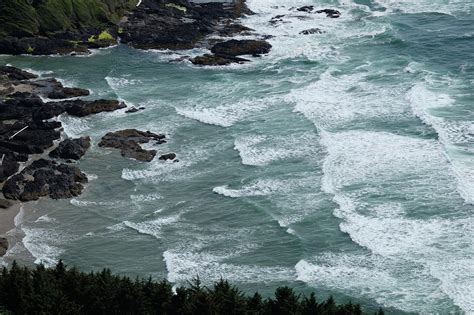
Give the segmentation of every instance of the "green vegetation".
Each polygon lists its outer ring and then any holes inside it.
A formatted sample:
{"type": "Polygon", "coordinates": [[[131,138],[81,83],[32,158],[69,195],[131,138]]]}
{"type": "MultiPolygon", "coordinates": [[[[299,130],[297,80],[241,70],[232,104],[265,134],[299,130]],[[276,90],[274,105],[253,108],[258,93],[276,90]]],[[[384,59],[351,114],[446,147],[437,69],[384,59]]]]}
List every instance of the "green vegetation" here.
{"type": "MultiPolygon", "coordinates": [[[[173,294],[172,285],[166,281],[157,282],[150,279],[134,279],[113,275],[108,269],[95,273],[83,273],[74,268],[69,269],[60,261],[55,268],[49,269],[39,264],[35,269],[21,268],[14,262],[10,270],[4,268],[0,276],[0,313],[29,314],[193,314],[227,314],[290,314],[353,315],[362,314],[360,306],[350,303],[337,305],[332,297],[318,303],[313,293],[309,297],[297,295],[291,288],[281,287],[277,289],[273,298],[264,299],[257,293],[249,297],[223,279],[208,288],[203,286],[198,279],[192,281],[188,287],[179,287],[173,294]]],[[[379,310],[378,315],[382,315],[383,311],[379,310]]]]}
{"type": "Polygon", "coordinates": [[[118,22],[125,12],[131,9],[137,4],[138,0],[30,0],[9,0],[7,1],[0,1],[0,36],[29,37],[37,35],[50,35],[54,33],[69,31],[70,32],[86,32],[90,30],[96,30],[105,29],[118,22]]]}
{"type": "Polygon", "coordinates": [[[187,11],[187,8],[174,3],[169,3],[164,6],[174,8],[183,12],[184,13],[188,12],[187,11]]]}
{"type": "Polygon", "coordinates": [[[107,31],[103,31],[98,35],[98,39],[101,40],[114,40],[113,36],[109,33],[107,31]]]}
{"type": "Polygon", "coordinates": [[[28,54],[32,54],[34,52],[34,48],[30,46],[29,45],[27,49],[26,50],[26,51],[28,54]]]}

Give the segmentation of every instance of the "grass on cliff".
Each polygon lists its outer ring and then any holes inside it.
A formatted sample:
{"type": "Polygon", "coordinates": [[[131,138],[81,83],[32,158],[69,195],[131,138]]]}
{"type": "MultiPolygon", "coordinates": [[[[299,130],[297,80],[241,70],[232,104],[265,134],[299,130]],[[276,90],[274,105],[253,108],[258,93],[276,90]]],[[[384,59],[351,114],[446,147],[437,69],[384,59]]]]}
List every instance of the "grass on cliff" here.
{"type": "MultiPolygon", "coordinates": [[[[304,296],[296,294],[291,288],[283,287],[276,289],[274,297],[265,299],[258,293],[249,296],[222,279],[211,287],[204,287],[197,278],[186,287],[179,287],[173,292],[172,285],[166,281],[154,281],[150,279],[132,279],[112,274],[108,269],[94,273],[83,273],[74,268],[69,269],[60,261],[55,268],[49,269],[39,264],[35,269],[21,268],[14,262],[10,270],[3,268],[0,277],[0,314],[147,314],[210,314],[263,314],[286,314],[357,315],[363,313],[360,306],[349,303],[337,305],[332,297],[319,302],[314,295],[304,296]]],[[[383,315],[383,311],[379,310],[378,315],[383,315]]]]}
{"type": "Polygon", "coordinates": [[[67,31],[74,32],[86,32],[93,30],[105,29],[117,23],[122,16],[128,11],[134,8],[139,0],[10,0],[6,1],[2,0],[0,3],[0,36],[29,37],[37,35],[50,35],[54,33],[59,33],[67,31]]]}

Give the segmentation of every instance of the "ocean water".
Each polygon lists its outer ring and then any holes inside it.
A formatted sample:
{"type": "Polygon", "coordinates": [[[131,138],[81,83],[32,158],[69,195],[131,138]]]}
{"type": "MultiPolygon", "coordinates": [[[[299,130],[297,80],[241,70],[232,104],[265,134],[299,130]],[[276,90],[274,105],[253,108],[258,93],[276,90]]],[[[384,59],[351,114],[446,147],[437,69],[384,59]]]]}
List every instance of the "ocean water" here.
{"type": "Polygon", "coordinates": [[[91,180],[83,194],[75,199],[58,201],[44,200],[27,205],[20,226],[25,236],[8,257],[52,264],[59,259],[85,270],[107,267],[122,274],[166,278],[176,284],[185,284],[197,275],[207,284],[224,276],[248,292],[258,289],[267,296],[278,285],[289,285],[304,293],[315,290],[321,299],[332,293],[337,300],[360,302],[371,311],[381,305],[391,313],[454,314],[474,314],[474,2],[466,0],[343,0],[337,1],[249,0],[248,5],[256,14],[243,19],[242,23],[271,38],[272,52],[245,65],[222,67],[196,67],[188,62],[169,62],[179,57],[201,54],[203,50],[177,51],[138,51],[122,46],[99,50],[87,57],[0,57],[0,61],[62,79],[68,85],[89,88],[93,97],[117,97],[130,105],[145,106],[146,110],[129,115],[121,111],[80,119],[64,116],[60,118],[69,136],[91,135],[95,144],[78,164],[91,180]],[[98,148],[97,143],[106,132],[126,128],[134,128],[167,134],[169,143],[156,147],[159,153],[176,152],[180,163],[156,161],[143,163],[123,158],[115,151],[98,148]],[[291,7],[313,4],[318,8],[337,8],[343,15],[338,19],[296,11],[291,7]],[[299,31],[319,27],[324,34],[300,35],[299,31]],[[269,24],[271,17],[284,14],[283,23],[269,24]]]}

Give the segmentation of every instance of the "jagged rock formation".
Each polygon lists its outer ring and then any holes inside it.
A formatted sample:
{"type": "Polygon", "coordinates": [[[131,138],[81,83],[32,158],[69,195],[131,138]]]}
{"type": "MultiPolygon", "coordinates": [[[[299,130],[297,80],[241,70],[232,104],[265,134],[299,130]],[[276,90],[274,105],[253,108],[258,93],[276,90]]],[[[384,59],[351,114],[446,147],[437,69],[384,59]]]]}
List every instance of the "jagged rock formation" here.
{"type": "Polygon", "coordinates": [[[145,162],[150,162],[155,156],[157,152],[156,150],[145,150],[139,144],[148,143],[154,139],[158,145],[164,142],[165,135],[157,134],[147,131],[145,132],[134,129],[126,129],[121,131],[111,132],[106,134],[98,145],[101,147],[120,149],[121,155],[125,157],[134,159],[145,162]]]}

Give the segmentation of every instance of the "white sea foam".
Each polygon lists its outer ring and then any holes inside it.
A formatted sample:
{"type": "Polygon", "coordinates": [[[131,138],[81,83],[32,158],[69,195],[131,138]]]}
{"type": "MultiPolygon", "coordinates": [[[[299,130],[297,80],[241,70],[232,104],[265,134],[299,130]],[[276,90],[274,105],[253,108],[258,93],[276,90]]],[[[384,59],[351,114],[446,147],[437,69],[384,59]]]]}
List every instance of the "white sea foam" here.
{"type": "MultiPolygon", "coordinates": [[[[350,235],[352,240],[376,254],[399,263],[404,267],[406,261],[423,266],[428,276],[418,280],[423,292],[434,282],[439,281],[441,290],[437,294],[444,294],[450,298],[465,311],[472,310],[473,295],[465,292],[473,292],[474,277],[464,274],[474,263],[472,256],[474,249],[472,238],[474,234],[474,219],[470,218],[448,219],[440,218],[417,219],[405,216],[412,198],[425,199],[424,203],[439,203],[452,200],[449,204],[452,208],[456,202],[456,184],[441,145],[437,141],[405,137],[381,132],[354,131],[337,133],[332,133],[321,131],[322,143],[327,147],[328,155],[324,163],[323,190],[334,195],[334,201],[340,205],[335,214],[343,220],[340,226],[341,230],[350,235]],[[366,203],[368,197],[385,193],[384,186],[389,187],[391,195],[398,193],[407,200],[399,203],[366,203]],[[362,188],[353,188],[362,184],[362,188]]],[[[389,298],[383,300],[386,304],[409,310],[416,310],[414,293],[399,282],[393,289],[400,285],[407,292],[407,296],[399,301],[404,301],[405,305],[392,305],[389,298]]],[[[381,298],[376,292],[372,292],[377,298],[381,298]]],[[[392,272],[388,267],[386,272],[392,272]]]]}
{"type": "Polygon", "coordinates": [[[234,143],[234,149],[238,150],[240,156],[243,164],[255,166],[262,166],[270,164],[271,162],[293,158],[312,157],[317,150],[315,134],[308,134],[310,133],[287,138],[289,137],[271,137],[264,135],[248,135],[237,138],[234,143]]]}
{"type": "Polygon", "coordinates": [[[101,206],[113,206],[118,204],[120,202],[110,201],[96,201],[82,200],[74,198],[73,197],[70,201],[71,204],[78,207],[82,207],[101,206]]]}
{"type": "Polygon", "coordinates": [[[179,219],[181,215],[177,214],[173,215],[161,217],[149,221],[139,222],[137,223],[129,221],[124,221],[123,224],[128,227],[135,230],[140,233],[150,235],[160,239],[161,235],[161,231],[164,226],[176,223],[179,219]]]}
{"type": "Polygon", "coordinates": [[[257,100],[253,99],[251,100],[246,100],[214,107],[193,106],[185,107],[177,107],[176,110],[177,113],[188,118],[194,119],[207,124],[215,125],[225,127],[229,127],[242,120],[250,115],[263,110],[271,104],[264,100],[257,100]]]}
{"type": "Polygon", "coordinates": [[[245,186],[240,189],[232,189],[227,186],[220,186],[213,188],[213,192],[229,197],[235,198],[242,197],[261,196],[270,195],[279,192],[288,188],[284,182],[277,180],[259,180],[255,182],[245,186]]]}
{"type": "Polygon", "coordinates": [[[451,120],[432,114],[433,109],[451,107],[456,101],[449,95],[442,93],[437,93],[428,89],[425,85],[418,83],[410,89],[406,95],[406,99],[410,104],[414,114],[422,120],[426,124],[430,125],[435,129],[439,136],[440,141],[445,145],[447,151],[447,155],[451,162],[454,173],[458,181],[458,190],[462,197],[469,203],[474,204],[474,163],[472,159],[473,154],[463,155],[456,154],[456,149],[453,145],[474,143],[474,135],[472,132],[474,125],[473,121],[451,120]]]}
{"type": "Polygon", "coordinates": [[[119,91],[124,88],[131,86],[141,85],[142,83],[140,80],[136,79],[130,79],[126,77],[114,77],[106,76],[105,79],[110,87],[116,92],[119,91]]]}
{"type": "Polygon", "coordinates": [[[35,222],[36,223],[46,222],[47,223],[54,222],[57,220],[55,219],[50,217],[46,214],[47,215],[44,215],[38,218],[35,222]]]}
{"type": "Polygon", "coordinates": [[[295,278],[295,273],[291,268],[274,266],[268,266],[246,265],[228,263],[224,262],[236,254],[226,255],[216,255],[211,253],[177,252],[172,250],[168,250],[163,253],[164,259],[168,273],[167,279],[171,282],[176,282],[180,283],[191,280],[198,275],[204,282],[209,283],[224,278],[230,281],[236,282],[253,283],[288,281],[295,278]]]}
{"type": "Polygon", "coordinates": [[[130,195],[131,200],[135,202],[149,202],[158,200],[164,198],[158,193],[152,193],[148,194],[144,194],[134,195],[130,195]]]}
{"type": "Polygon", "coordinates": [[[334,289],[341,289],[348,293],[353,295],[374,298],[379,304],[394,307],[407,311],[415,311],[429,314],[433,306],[438,307],[447,304],[446,297],[439,289],[439,281],[430,277],[426,270],[417,266],[410,266],[414,269],[404,269],[407,267],[403,262],[390,260],[374,255],[348,254],[340,254],[329,253],[299,261],[295,267],[298,280],[306,282],[316,287],[326,287],[334,289]]]}
{"type": "Polygon", "coordinates": [[[56,230],[49,228],[37,228],[22,226],[22,229],[25,235],[22,241],[25,247],[35,258],[35,263],[37,264],[41,263],[47,266],[52,266],[56,264],[60,256],[64,251],[61,246],[61,243],[70,239],[65,234],[59,234],[56,230]]]}
{"type": "Polygon", "coordinates": [[[67,115],[60,115],[59,120],[62,124],[65,133],[71,138],[83,136],[85,132],[91,129],[90,121],[87,119],[82,118],[78,118],[67,115]]]}
{"type": "Polygon", "coordinates": [[[320,80],[306,87],[294,90],[286,96],[286,100],[295,104],[295,111],[303,113],[307,118],[315,123],[317,127],[325,129],[336,128],[345,126],[358,120],[385,117],[396,117],[402,115],[407,105],[400,98],[401,91],[399,87],[380,87],[370,83],[365,80],[365,74],[336,75],[332,72],[338,73],[333,69],[329,69],[320,76],[320,80]],[[383,99],[378,96],[384,95],[383,99]]]}

